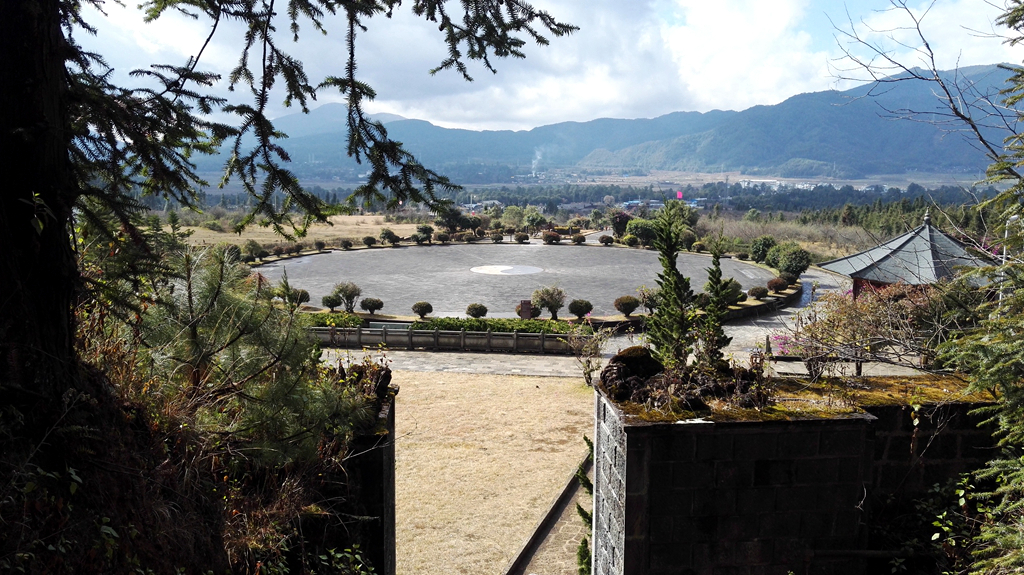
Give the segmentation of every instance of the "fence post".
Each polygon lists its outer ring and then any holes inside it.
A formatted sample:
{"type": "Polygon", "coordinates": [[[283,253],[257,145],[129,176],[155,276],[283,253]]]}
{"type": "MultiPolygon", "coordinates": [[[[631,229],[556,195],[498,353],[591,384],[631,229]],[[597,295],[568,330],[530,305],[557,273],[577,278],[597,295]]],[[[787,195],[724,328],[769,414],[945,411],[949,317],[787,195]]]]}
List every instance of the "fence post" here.
{"type": "Polygon", "coordinates": [[[439,348],[439,328],[435,328],[433,338],[434,349],[436,352],[439,348]]]}
{"type": "Polygon", "coordinates": [[[410,329],[408,329],[408,348],[409,350],[413,350],[413,335],[414,331],[410,326],[410,329]]]}
{"type": "Polygon", "coordinates": [[[545,338],[546,334],[542,331],[540,334],[540,353],[544,355],[545,349],[545,338]]]}
{"type": "Polygon", "coordinates": [[[487,351],[490,352],[492,351],[492,339],[491,335],[492,333],[491,329],[487,329],[487,351]]]}
{"type": "Polygon", "coordinates": [[[462,328],[460,332],[460,349],[465,352],[465,336],[466,332],[465,328],[462,328]]]}
{"type": "Polygon", "coordinates": [[[514,330],[512,335],[513,351],[514,352],[518,352],[518,330],[514,330]]]}
{"type": "Polygon", "coordinates": [[[362,327],[357,327],[356,330],[356,338],[357,348],[361,349],[362,347],[362,327]]]}

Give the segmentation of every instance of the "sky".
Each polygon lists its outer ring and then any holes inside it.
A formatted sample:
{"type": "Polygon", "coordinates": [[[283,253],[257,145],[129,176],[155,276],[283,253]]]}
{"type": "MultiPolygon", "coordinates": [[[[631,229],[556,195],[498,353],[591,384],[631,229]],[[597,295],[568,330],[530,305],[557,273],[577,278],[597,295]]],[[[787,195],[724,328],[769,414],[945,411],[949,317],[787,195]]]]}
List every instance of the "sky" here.
{"type": "MultiPolygon", "coordinates": [[[[586,121],[598,118],[650,118],[677,111],[740,110],[759,105],[773,105],[799,93],[851,87],[866,76],[842,58],[846,48],[865,54],[844,35],[852,30],[911,66],[923,64],[909,16],[884,0],[607,0],[536,0],[533,5],[581,28],[572,35],[551,39],[548,46],[526,45],[526,59],[495,60],[496,75],[471,62],[472,83],[449,71],[428,74],[447,54],[438,28],[412,14],[409,0],[390,19],[380,16],[366,22],[368,30],[357,38],[359,77],[374,88],[378,97],[366,105],[368,111],[421,119],[449,128],[521,130],[564,121],[586,121]]],[[[97,35],[75,34],[81,44],[105,56],[120,82],[132,83],[126,72],[155,63],[183,64],[200,48],[209,32],[208,22],[171,14],[146,24],[134,0],[127,0],[123,7],[107,1],[104,16],[89,8],[85,18],[97,29],[97,35]]],[[[922,3],[909,0],[907,6],[919,17],[939,68],[1024,61],[1024,46],[1009,47],[993,23],[1002,8],[1001,0],[936,0],[922,3]]],[[[303,60],[311,80],[344,73],[345,56],[343,20],[328,19],[326,37],[306,26],[301,31],[298,44],[284,39],[281,46],[303,60]]],[[[241,32],[238,27],[221,26],[204,54],[200,68],[225,74],[238,61],[241,32]]],[[[337,92],[322,91],[310,107],[343,100],[337,92]]],[[[276,98],[272,104],[271,117],[294,112],[276,98]]],[[[223,81],[214,90],[238,101],[245,93],[228,93],[223,81]]]]}

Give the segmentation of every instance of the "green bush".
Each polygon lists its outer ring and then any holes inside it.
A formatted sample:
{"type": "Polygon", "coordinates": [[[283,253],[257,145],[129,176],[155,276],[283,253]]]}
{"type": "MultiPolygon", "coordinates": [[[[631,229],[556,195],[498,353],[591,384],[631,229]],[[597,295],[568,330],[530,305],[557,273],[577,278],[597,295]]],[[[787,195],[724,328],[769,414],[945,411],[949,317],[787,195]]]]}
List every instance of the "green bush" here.
{"type": "Polygon", "coordinates": [[[679,236],[680,242],[679,242],[682,248],[687,250],[691,250],[693,245],[696,241],[697,237],[696,237],[695,233],[690,230],[682,230],[679,236]]]}
{"type": "Polygon", "coordinates": [[[632,247],[638,245],[639,239],[634,235],[628,234],[623,236],[621,242],[625,245],[632,247]]]}
{"type": "Polygon", "coordinates": [[[581,245],[586,243],[586,237],[581,234],[576,234],[572,236],[571,241],[576,245],[581,245]]]}
{"type": "Polygon", "coordinates": [[[760,286],[756,286],[749,289],[747,293],[749,297],[753,298],[759,301],[764,299],[768,294],[768,288],[760,286]]]}
{"type": "Polygon", "coordinates": [[[418,245],[423,245],[429,243],[431,236],[417,232],[412,234],[411,234],[409,239],[418,245]]]}
{"type": "Polygon", "coordinates": [[[366,247],[371,247],[377,243],[377,239],[375,237],[371,236],[365,236],[362,238],[362,242],[366,247]]]}
{"type": "Polygon", "coordinates": [[[447,244],[451,239],[450,234],[442,232],[435,234],[435,240],[443,244],[447,244]]]}
{"type": "Polygon", "coordinates": [[[468,306],[466,310],[466,315],[472,318],[477,319],[486,316],[488,311],[487,307],[481,304],[477,303],[473,303],[468,306]]]}
{"type": "Polygon", "coordinates": [[[273,254],[274,255],[278,257],[282,256],[285,252],[284,246],[276,245],[271,250],[273,254]]]}
{"type": "Polygon", "coordinates": [[[335,285],[332,294],[340,297],[347,313],[354,313],[355,302],[361,294],[361,288],[352,282],[343,282],[335,285]]]}
{"type": "Polygon", "coordinates": [[[614,239],[612,236],[608,235],[603,235],[601,236],[600,236],[598,241],[603,245],[608,246],[614,243],[614,239]]]}
{"type": "MultiPolygon", "coordinates": [[[[413,323],[413,329],[456,331],[462,330],[484,332],[489,330],[493,332],[510,332],[559,334],[572,333],[573,327],[567,321],[540,320],[532,319],[528,320],[505,318],[458,318],[444,317],[442,318],[432,318],[424,322],[417,322],[413,323]]],[[[589,329],[584,325],[584,331],[589,329]]]]}
{"type": "Polygon", "coordinates": [[[465,232],[462,239],[467,243],[474,243],[480,239],[474,232],[470,231],[471,232],[465,232]]]}
{"type": "Polygon", "coordinates": [[[768,253],[777,243],[773,236],[765,235],[755,239],[751,246],[750,254],[754,261],[759,263],[764,261],[768,253]]]}
{"type": "Polygon", "coordinates": [[[360,303],[360,308],[366,311],[372,315],[383,307],[383,301],[377,298],[363,298],[360,303]]]}
{"type": "Polygon", "coordinates": [[[363,321],[359,316],[352,314],[339,312],[337,313],[315,313],[301,314],[302,319],[307,322],[309,327],[328,327],[351,328],[362,327],[363,321]]]}
{"type": "Polygon", "coordinates": [[[556,232],[552,231],[544,231],[542,234],[542,241],[546,244],[550,245],[554,244],[558,244],[562,238],[560,234],[556,232]]]}
{"type": "Polygon", "coordinates": [[[691,246],[690,250],[696,253],[700,253],[704,252],[707,248],[703,242],[694,242],[691,246]]]}
{"type": "Polygon", "coordinates": [[[739,252],[734,256],[739,260],[748,260],[750,256],[747,252],[739,252]]]}
{"type": "Polygon", "coordinates": [[[433,311],[432,305],[430,303],[423,301],[413,303],[412,307],[412,311],[418,315],[420,320],[422,320],[429,314],[433,311]]]}
{"type": "Polygon", "coordinates": [[[501,233],[495,233],[491,234],[490,238],[493,243],[502,243],[504,240],[504,235],[501,233]]]}
{"type": "Polygon", "coordinates": [[[811,265],[811,257],[809,253],[794,242],[785,242],[770,249],[767,254],[764,261],[765,264],[782,272],[789,273],[797,277],[803,273],[811,265]]]}
{"type": "Polygon", "coordinates": [[[614,307],[627,318],[641,305],[639,299],[631,295],[626,295],[618,298],[614,301],[614,307]]]}
{"type": "Polygon", "coordinates": [[[589,301],[581,299],[571,300],[568,306],[568,311],[579,319],[582,319],[593,310],[593,305],[589,301]]]}
{"type": "Polygon", "coordinates": [[[767,282],[767,289],[768,289],[775,293],[780,293],[787,289],[789,285],[787,281],[781,278],[773,278],[767,282]]]}
{"type": "Polygon", "coordinates": [[[522,244],[529,243],[530,237],[527,233],[520,232],[515,234],[514,239],[517,243],[522,244]]]}
{"type": "Polygon", "coordinates": [[[318,251],[322,251],[324,250],[326,246],[326,242],[325,242],[321,240],[318,240],[314,241],[314,248],[318,251]]]}
{"type": "Polygon", "coordinates": [[[343,239],[340,243],[340,247],[344,250],[350,250],[353,246],[354,245],[352,241],[348,239],[343,239]]]}
{"type": "Polygon", "coordinates": [[[397,246],[400,242],[400,237],[394,232],[389,228],[382,228],[379,235],[381,242],[389,244],[393,246],[397,246]]]}
{"type": "Polygon", "coordinates": [[[257,259],[263,260],[271,255],[269,251],[265,249],[261,249],[256,255],[257,259]]]}
{"type": "Polygon", "coordinates": [[[785,272],[781,272],[778,277],[785,280],[790,286],[795,285],[798,281],[798,277],[791,273],[785,272]]]}
{"type": "Polygon", "coordinates": [[[730,278],[724,282],[724,293],[726,304],[731,306],[745,300],[746,296],[743,291],[741,284],[737,280],[730,278]]]}
{"type": "Polygon", "coordinates": [[[639,218],[634,218],[627,223],[625,231],[627,236],[630,235],[636,236],[641,245],[648,246],[652,244],[655,236],[655,229],[654,222],[650,220],[639,218]]]}
{"type": "Polygon", "coordinates": [[[341,306],[343,302],[341,297],[336,294],[331,294],[322,297],[321,302],[323,306],[329,308],[332,313],[334,312],[335,308],[341,306]]]}

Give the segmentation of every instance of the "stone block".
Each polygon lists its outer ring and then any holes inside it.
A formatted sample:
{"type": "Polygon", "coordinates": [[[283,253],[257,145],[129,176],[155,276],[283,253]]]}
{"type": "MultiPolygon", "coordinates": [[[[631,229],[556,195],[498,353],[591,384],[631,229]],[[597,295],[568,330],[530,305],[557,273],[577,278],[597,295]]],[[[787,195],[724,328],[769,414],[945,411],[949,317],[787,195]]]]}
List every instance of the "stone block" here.
{"type": "Polygon", "coordinates": [[[769,563],[772,559],[773,551],[773,547],[770,542],[757,540],[740,542],[737,546],[737,559],[745,565],[749,566],[769,563]]]}
{"type": "Polygon", "coordinates": [[[801,520],[801,515],[798,513],[787,513],[779,512],[759,516],[759,534],[761,538],[779,538],[798,537],[800,532],[801,520]]]}
{"type": "Polygon", "coordinates": [[[851,458],[838,459],[838,480],[841,482],[857,482],[862,476],[862,469],[865,464],[865,459],[862,457],[851,458]]]}
{"type": "Polygon", "coordinates": [[[652,571],[676,572],[691,565],[691,545],[687,544],[660,544],[656,545],[652,544],[650,548],[650,566],[652,571]]]}
{"type": "Polygon", "coordinates": [[[754,485],[754,463],[746,461],[739,462],[735,461],[718,461],[714,463],[715,482],[715,486],[722,488],[745,488],[754,485]]]}
{"type": "Polygon", "coordinates": [[[734,439],[733,451],[735,460],[751,460],[772,459],[776,457],[776,453],[778,442],[778,434],[767,432],[762,433],[737,435],[734,439]]]}
{"type": "Polygon", "coordinates": [[[631,495],[627,495],[626,499],[625,514],[625,533],[627,537],[634,536],[647,536],[649,522],[648,507],[646,498],[631,495]]]}
{"type": "Polygon", "coordinates": [[[759,523],[758,516],[754,515],[736,515],[732,516],[720,518],[718,522],[718,536],[724,539],[734,541],[744,541],[758,538],[759,534],[759,523]]]}
{"type": "Polygon", "coordinates": [[[959,435],[959,457],[965,459],[976,459],[980,461],[986,461],[993,456],[993,447],[995,443],[990,432],[986,431],[977,431],[975,432],[964,432],[959,435]]]}
{"type": "Polygon", "coordinates": [[[775,512],[775,488],[771,487],[753,487],[739,490],[736,496],[736,513],[740,515],[759,515],[775,512]]]}
{"type": "Polygon", "coordinates": [[[794,566],[799,566],[798,572],[802,572],[804,562],[808,555],[809,544],[804,540],[797,538],[777,538],[773,543],[773,563],[794,566]]]}
{"type": "Polygon", "coordinates": [[[804,486],[802,487],[781,487],[776,490],[776,509],[781,512],[794,511],[814,510],[819,507],[818,495],[821,489],[817,486],[804,486]]]}
{"type": "Polygon", "coordinates": [[[732,515],[735,511],[735,503],[736,491],[731,489],[712,489],[710,490],[702,490],[694,492],[691,510],[692,514],[698,516],[712,515],[721,516],[732,515]]]}
{"type": "Polygon", "coordinates": [[[830,511],[829,512],[805,513],[801,515],[800,530],[800,536],[810,539],[813,538],[833,535],[834,513],[830,511]]]}
{"type": "Polygon", "coordinates": [[[909,461],[913,454],[911,449],[912,445],[912,438],[911,434],[899,434],[888,437],[888,448],[886,454],[886,460],[895,462],[904,461],[909,461]]]}
{"type": "MultiPolygon", "coordinates": [[[[652,544],[665,544],[675,542],[674,535],[676,531],[674,524],[675,517],[670,515],[657,516],[652,513],[650,520],[650,540],[652,544]]],[[[686,518],[679,518],[678,521],[686,521],[686,518]]]]}
{"type": "Polygon", "coordinates": [[[819,434],[817,430],[805,430],[801,432],[796,432],[784,435],[779,440],[777,453],[780,458],[793,458],[812,457],[818,454],[819,438],[819,434]]]}
{"type": "Polygon", "coordinates": [[[695,458],[698,460],[730,460],[733,456],[732,452],[733,446],[733,434],[721,433],[703,433],[696,436],[696,449],[695,458]]]}
{"type": "Polygon", "coordinates": [[[839,477],[839,460],[829,458],[827,459],[804,459],[795,461],[794,466],[794,484],[812,484],[817,485],[835,483],[839,477]]]}
{"type": "Polygon", "coordinates": [[[651,493],[658,493],[670,491],[673,487],[673,465],[671,462],[655,460],[650,463],[649,480],[649,488],[651,493]]]}
{"type": "Polygon", "coordinates": [[[794,471],[794,461],[789,459],[782,459],[780,460],[765,460],[755,461],[754,466],[754,473],[753,484],[756,486],[769,486],[773,485],[778,486],[790,485],[793,483],[794,471]]]}
{"type": "Polygon", "coordinates": [[[834,431],[824,430],[820,432],[819,441],[819,454],[825,456],[842,456],[859,455],[863,446],[864,439],[864,433],[860,430],[844,430],[834,431]]]}
{"type": "Polygon", "coordinates": [[[715,483],[714,468],[715,463],[711,462],[700,461],[698,462],[677,462],[673,464],[673,484],[676,489],[703,489],[713,487],[715,483]]]}
{"type": "Polygon", "coordinates": [[[711,541],[717,537],[719,521],[718,517],[712,516],[692,517],[687,516],[674,518],[672,538],[674,542],[684,543],[687,542],[707,542],[711,541]]]}
{"type": "Polygon", "coordinates": [[[675,490],[670,492],[658,493],[650,498],[643,500],[645,504],[650,506],[650,511],[651,515],[660,517],[667,516],[685,516],[689,514],[693,506],[692,500],[699,492],[688,490],[675,490]]]}

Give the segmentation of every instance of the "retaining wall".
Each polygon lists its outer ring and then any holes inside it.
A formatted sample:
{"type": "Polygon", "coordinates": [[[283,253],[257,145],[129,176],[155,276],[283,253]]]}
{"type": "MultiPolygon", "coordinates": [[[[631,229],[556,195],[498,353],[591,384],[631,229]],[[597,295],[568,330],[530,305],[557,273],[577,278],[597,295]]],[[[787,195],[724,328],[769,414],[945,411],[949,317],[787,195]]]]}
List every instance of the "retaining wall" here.
{"type": "Polygon", "coordinates": [[[988,457],[992,437],[967,412],[977,405],[954,405],[937,409],[933,423],[913,425],[911,413],[898,406],[870,408],[870,413],[839,419],[792,421],[652,423],[626,421],[617,406],[596,392],[595,431],[594,573],[598,575],[649,574],[695,575],[817,573],[841,575],[865,573],[869,516],[890,493],[912,498],[931,485],[979,465],[988,457]]]}
{"type": "Polygon", "coordinates": [[[488,351],[514,353],[573,354],[564,334],[523,333],[423,330],[374,328],[310,328],[312,332],[325,344],[333,347],[354,348],[376,347],[382,344],[394,349],[418,349],[452,351],[488,351]]]}

